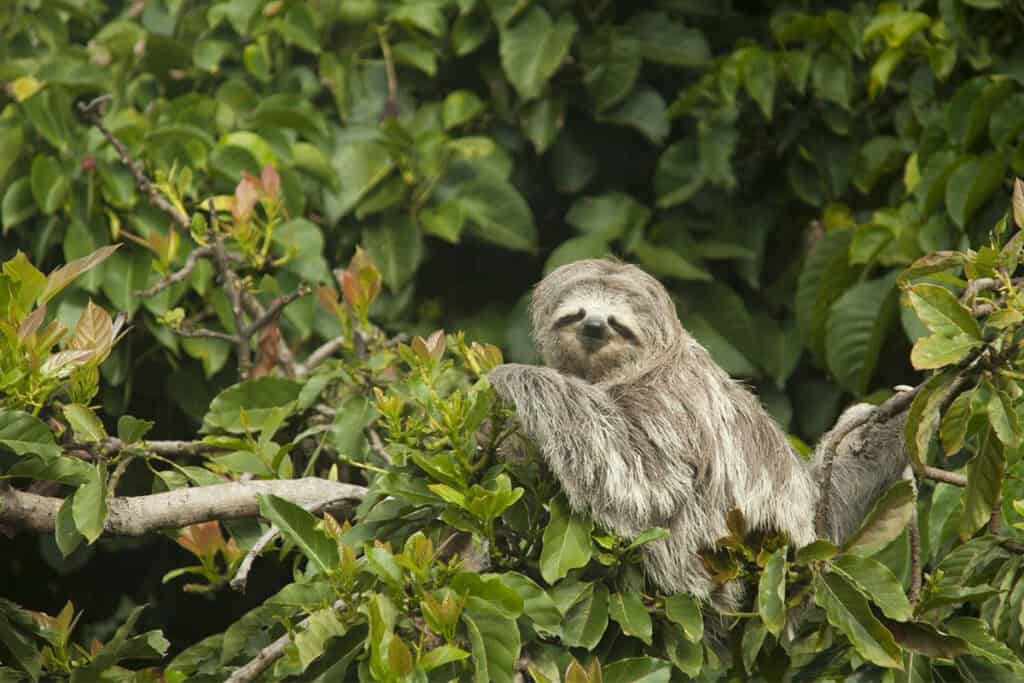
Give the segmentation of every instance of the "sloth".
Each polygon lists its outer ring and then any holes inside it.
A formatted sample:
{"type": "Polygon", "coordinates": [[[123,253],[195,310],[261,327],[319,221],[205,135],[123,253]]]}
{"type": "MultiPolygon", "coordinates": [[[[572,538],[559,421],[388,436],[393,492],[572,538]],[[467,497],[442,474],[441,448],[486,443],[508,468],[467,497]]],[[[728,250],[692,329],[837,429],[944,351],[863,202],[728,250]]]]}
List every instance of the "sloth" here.
{"type": "MultiPolygon", "coordinates": [[[[746,387],[732,379],[682,326],[667,290],[653,277],[634,265],[607,259],[577,261],[554,270],[534,288],[530,309],[533,338],[547,367],[504,363],[487,375],[499,396],[514,406],[523,431],[536,445],[563,489],[574,512],[586,514],[609,531],[628,539],[651,527],[666,527],[669,536],[644,546],[643,565],[647,578],[666,593],[686,592],[727,612],[740,608],[745,594],[736,582],[716,586],[699,555],[728,534],[727,515],[738,508],[749,531],[782,532],[796,548],[815,541],[815,510],[819,495],[819,463],[806,463],[791,447],[781,429],[746,387]]],[[[877,495],[900,476],[904,465],[898,457],[881,467],[874,463],[856,462],[857,447],[840,449],[833,471],[833,510],[827,533],[838,543],[856,529],[870,504],[862,494],[877,495]]]]}

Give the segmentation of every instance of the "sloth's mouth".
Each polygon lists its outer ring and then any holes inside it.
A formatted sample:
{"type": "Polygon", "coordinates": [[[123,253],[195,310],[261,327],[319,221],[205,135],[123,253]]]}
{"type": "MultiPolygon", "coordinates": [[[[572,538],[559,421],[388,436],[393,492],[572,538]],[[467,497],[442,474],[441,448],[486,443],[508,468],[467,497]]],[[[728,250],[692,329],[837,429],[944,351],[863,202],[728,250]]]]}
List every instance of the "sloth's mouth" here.
{"type": "Polygon", "coordinates": [[[580,334],[578,338],[580,345],[587,354],[594,353],[602,349],[608,342],[608,338],[597,338],[580,334]]]}

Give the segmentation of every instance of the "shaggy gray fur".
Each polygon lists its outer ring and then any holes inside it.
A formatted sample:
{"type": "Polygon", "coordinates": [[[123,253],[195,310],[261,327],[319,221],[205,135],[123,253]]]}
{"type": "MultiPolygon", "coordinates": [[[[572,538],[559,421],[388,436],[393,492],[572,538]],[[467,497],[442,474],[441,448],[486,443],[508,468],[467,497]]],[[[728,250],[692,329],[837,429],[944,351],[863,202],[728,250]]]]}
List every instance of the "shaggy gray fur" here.
{"type": "MultiPolygon", "coordinates": [[[[728,534],[725,515],[734,508],[741,510],[750,530],[783,530],[798,547],[814,541],[815,506],[819,496],[815,470],[794,453],[779,427],[744,386],[732,380],[680,323],[672,300],[658,281],[635,266],[611,260],[584,260],[561,267],[542,280],[533,293],[531,316],[534,338],[548,367],[507,364],[494,369],[488,377],[501,397],[514,405],[525,433],[536,442],[576,512],[588,514],[603,527],[627,538],[655,525],[669,528],[669,538],[645,546],[645,572],[665,592],[686,591],[723,609],[736,609],[743,596],[739,586],[714,587],[697,553],[728,534]]],[[[855,490],[864,491],[863,482],[837,488],[834,510],[854,510],[858,521],[836,523],[832,528],[845,532],[864,516],[855,490]]],[[[888,482],[868,468],[848,466],[836,461],[835,478],[862,477],[883,489],[888,482]]]]}

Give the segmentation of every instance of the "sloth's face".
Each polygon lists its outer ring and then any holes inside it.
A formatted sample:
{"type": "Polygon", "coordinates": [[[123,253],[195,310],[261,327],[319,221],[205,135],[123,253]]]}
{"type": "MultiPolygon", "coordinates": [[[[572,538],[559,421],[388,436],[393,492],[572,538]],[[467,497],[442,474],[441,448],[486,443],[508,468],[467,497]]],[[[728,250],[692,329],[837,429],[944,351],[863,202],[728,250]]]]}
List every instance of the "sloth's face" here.
{"type": "Polygon", "coordinates": [[[550,334],[555,335],[557,342],[554,348],[554,357],[547,359],[549,364],[565,372],[593,382],[609,378],[619,369],[638,358],[642,350],[641,331],[633,311],[624,298],[608,291],[596,292],[591,291],[569,296],[556,309],[550,328],[550,334]]]}

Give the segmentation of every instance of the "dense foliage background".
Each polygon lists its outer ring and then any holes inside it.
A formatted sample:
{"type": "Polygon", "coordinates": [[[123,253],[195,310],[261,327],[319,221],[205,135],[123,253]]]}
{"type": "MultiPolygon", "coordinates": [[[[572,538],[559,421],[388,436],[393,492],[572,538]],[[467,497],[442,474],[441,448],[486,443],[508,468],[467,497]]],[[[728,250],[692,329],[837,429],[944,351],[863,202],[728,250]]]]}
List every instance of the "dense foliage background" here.
{"type": "MultiPolygon", "coordinates": [[[[320,626],[273,673],[339,681],[338,661],[366,680],[510,680],[520,647],[481,654],[495,635],[517,630],[538,680],[594,680],[595,669],[566,668],[596,651],[608,680],[660,680],[728,668],[728,652],[703,648],[693,605],[683,597],[640,596],[635,580],[637,550],[567,515],[533,466],[515,472],[476,457],[473,435],[485,418],[503,419],[479,374],[496,361],[493,343],[511,360],[534,362],[525,312],[528,287],[557,264],[614,253],[657,274],[677,298],[682,322],[732,375],[747,380],[795,440],[812,444],[852,398],[885,399],[894,383],[919,384],[922,370],[937,370],[912,417],[915,462],[967,473],[966,487],[922,480],[919,516],[927,584],[912,627],[882,626],[857,590],[882,607],[877,617],[908,623],[911,608],[874,590],[912,582],[911,542],[905,532],[874,556],[818,576],[834,549],[790,560],[774,547],[729,566],[770,566],[773,587],[831,581],[835,599],[798,644],[784,650],[774,601],[740,627],[731,675],[841,676],[853,670],[907,680],[994,680],[1022,667],[1022,557],[995,539],[1020,537],[1021,497],[1016,255],[1006,217],[1013,175],[1024,175],[1024,9],[1014,0],[947,0],[899,3],[501,0],[0,0],[0,304],[0,469],[16,488],[73,499],[52,535],[3,530],[0,587],[0,677],[81,670],[78,680],[151,680],[179,652],[167,680],[218,680],[311,612],[320,626]],[[102,536],[106,496],[304,474],[371,485],[354,530],[313,528],[310,516],[269,497],[261,503],[264,518],[292,529],[281,552],[259,562],[244,596],[226,586],[261,530],[252,520],[141,539],[102,536]],[[482,538],[495,575],[474,579],[433,556],[452,527],[482,538]],[[209,450],[162,456],[142,439],[195,440],[206,434],[209,450]],[[124,657],[166,653],[148,674],[110,668],[124,657]],[[983,349],[999,370],[952,385],[983,349]],[[552,569],[548,535],[582,544],[552,569]],[[205,583],[189,586],[170,572],[197,559],[205,583]],[[335,359],[313,366],[308,354],[335,338],[335,359]],[[907,274],[903,268],[934,251],[957,251],[907,274]],[[435,328],[466,331],[445,346],[435,328]],[[912,296],[902,292],[922,275],[932,279],[912,296]],[[187,266],[183,276],[156,292],[146,291],[187,266]],[[15,604],[58,617],[34,621],[15,604]],[[942,442],[930,442],[942,409],[942,442]]],[[[892,494],[893,509],[910,510],[903,490],[892,494]]]]}

